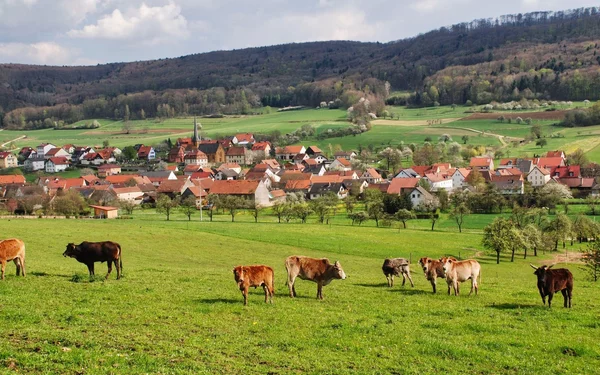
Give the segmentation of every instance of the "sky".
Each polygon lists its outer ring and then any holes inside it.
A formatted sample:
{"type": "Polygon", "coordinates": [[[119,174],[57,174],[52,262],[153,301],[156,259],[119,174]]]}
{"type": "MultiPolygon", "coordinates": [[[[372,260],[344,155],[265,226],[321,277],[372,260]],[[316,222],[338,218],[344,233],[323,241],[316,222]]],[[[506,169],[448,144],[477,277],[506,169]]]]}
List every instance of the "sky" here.
{"type": "Polygon", "coordinates": [[[482,18],[494,18],[501,15],[546,10],[560,10],[594,6],[598,6],[598,0],[505,0],[501,1],[481,0],[197,0],[0,0],[0,63],[16,63],[50,65],[94,65],[100,63],[146,60],[180,56],[217,50],[227,50],[296,42],[335,40],[377,41],[386,42],[410,37],[441,27],[482,18]]]}

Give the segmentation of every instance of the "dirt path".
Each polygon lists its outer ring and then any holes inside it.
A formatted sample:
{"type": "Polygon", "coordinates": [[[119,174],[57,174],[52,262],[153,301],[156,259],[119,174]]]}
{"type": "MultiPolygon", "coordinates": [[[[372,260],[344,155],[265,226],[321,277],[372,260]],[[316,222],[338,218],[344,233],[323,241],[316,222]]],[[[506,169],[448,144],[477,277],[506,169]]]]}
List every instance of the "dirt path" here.
{"type": "Polygon", "coordinates": [[[417,120],[388,120],[380,119],[370,122],[374,125],[391,126],[430,126],[435,125],[446,124],[461,120],[461,118],[445,118],[443,119],[417,120]]]}
{"type": "MultiPolygon", "coordinates": [[[[21,136],[12,140],[8,141],[4,143],[0,144],[0,147],[3,147],[8,144],[27,137],[28,136],[24,135],[22,136],[21,136]]],[[[11,151],[13,150],[8,150],[11,151]]]]}
{"type": "Polygon", "coordinates": [[[507,147],[508,145],[507,141],[521,141],[524,139],[515,137],[505,136],[489,132],[480,131],[475,129],[462,127],[451,128],[453,129],[457,129],[469,131],[473,132],[478,134],[487,135],[498,138],[502,145],[502,148],[507,147]]]}

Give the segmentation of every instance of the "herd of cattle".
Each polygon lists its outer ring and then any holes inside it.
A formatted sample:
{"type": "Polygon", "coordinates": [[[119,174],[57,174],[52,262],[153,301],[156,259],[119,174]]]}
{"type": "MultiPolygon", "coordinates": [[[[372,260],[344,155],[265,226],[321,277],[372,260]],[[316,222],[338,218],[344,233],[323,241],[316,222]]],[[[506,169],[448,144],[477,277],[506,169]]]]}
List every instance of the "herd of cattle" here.
{"type": "MultiPolygon", "coordinates": [[[[452,288],[455,295],[459,294],[459,284],[471,279],[471,289],[469,295],[473,292],[478,293],[481,276],[481,265],[475,260],[471,259],[460,261],[452,257],[443,257],[437,260],[423,256],[419,261],[426,278],[432,285],[433,293],[437,293],[437,278],[445,278],[450,296],[452,288]]],[[[327,258],[313,258],[302,256],[290,256],[284,261],[287,272],[287,281],[290,297],[296,297],[295,282],[296,278],[317,282],[317,298],[323,300],[322,288],[335,279],[343,279],[347,277],[339,261],[332,264],[327,258]]],[[[107,262],[108,268],[107,278],[111,275],[113,263],[119,280],[123,271],[121,246],[116,242],[105,241],[101,242],[83,242],[78,245],[69,242],[62,256],[74,258],[87,266],[90,276],[95,276],[94,265],[97,262],[107,262]]],[[[573,284],[573,274],[567,269],[551,269],[554,265],[537,267],[531,264],[537,279],[537,286],[544,305],[547,297],[549,308],[554,294],[560,291],[564,298],[564,307],[571,307],[573,284]]],[[[233,269],[234,279],[244,298],[244,304],[246,306],[249,287],[263,287],[265,294],[265,303],[273,302],[274,291],[274,269],[264,265],[253,265],[251,266],[238,266],[233,269]]],[[[4,281],[6,263],[14,260],[17,275],[25,276],[25,244],[21,239],[0,240],[1,277],[4,281]]],[[[384,260],[382,270],[388,282],[388,287],[393,287],[395,276],[403,276],[403,287],[407,278],[414,287],[410,272],[409,261],[403,257],[384,260]]]]}

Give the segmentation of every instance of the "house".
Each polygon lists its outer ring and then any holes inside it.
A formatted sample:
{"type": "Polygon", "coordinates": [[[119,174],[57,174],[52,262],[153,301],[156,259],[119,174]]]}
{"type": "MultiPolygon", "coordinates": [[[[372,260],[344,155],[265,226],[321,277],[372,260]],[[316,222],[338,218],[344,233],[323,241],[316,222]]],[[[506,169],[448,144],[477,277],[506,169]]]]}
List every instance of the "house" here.
{"type": "Polygon", "coordinates": [[[225,150],[221,144],[217,141],[201,141],[199,145],[198,144],[198,149],[207,155],[209,165],[210,164],[218,164],[226,162],[226,157],[225,150]]]}
{"type": "Polygon", "coordinates": [[[244,147],[238,146],[234,146],[230,148],[229,148],[226,153],[226,162],[229,163],[236,163],[241,165],[245,165],[249,164],[247,158],[247,149],[244,147]]]}
{"type": "Polygon", "coordinates": [[[184,200],[191,196],[194,197],[195,201],[196,208],[200,209],[204,205],[203,202],[206,198],[208,194],[207,193],[206,191],[199,186],[189,186],[182,194],[180,199],[184,200]]]}
{"type": "Polygon", "coordinates": [[[71,155],[66,151],[64,149],[55,147],[50,149],[45,152],[44,157],[47,160],[54,157],[66,157],[70,159],[71,155]]]}
{"type": "Polygon", "coordinates": [[[571,178],[576,177],[580,178],[581,176],[581,172],[580,167],[579,165],[575,165],[573,166],[566,166],[553,168],[551,171],[551,177],[554,178],[571,178]]]}
{"type": "Polygon", "coordinates": [[[18,152],[18,156],[23,159],[27,159],[32,153],[35,154],[37,153],[36,149],[35,149],[31,147],[24,147],[18,152]]]}
{"type": "Polygon", "coordinates": [[[170,150],[167,157],[169,163],[182,163],[184,162],[185,152],[185,147],[183,146],[178,146],[180,147],[175,147],[170,150]]]}
{"type": "Polygon", "coordinates": [[[338,151],[334,153],[334,159],[343,158],[350,160],[354,159],[357,155],[357,153],[353,151],[338,151]]]}
{"type": "Polygon", "coordinates": [[[317,165],[306,166],[302,172],[306,174],[310,174],[319,176],[323,176],[326,172],[326,171],[325,167],[321,164],[317,164],[317,165]]]}
{"type": "Polygon", "coordinates": [[[306,150],[306,154],[313,158],[316,156],[322,156],[323,154],[322,150],[316,146],[309,146],[306,150]]]}
{"type": "Polygon", "coordinates": [[[184,158],[184,162],[186,166],[191,165],[199,166],[200,167],[204,167],[208,165],[208,159],[207,155],[203,152],[199,150],[194,150],[185,154],[184,158]]]}
{"type": "Polygon", "coordinates": [[[152,184],[149,178],[134,174],[119,174],[117,175],[112,175],[105,177],[105,181],[110,184],[128,185],[141,184],[152,184]]]}
{"type": "Polygon", "coordinates": [[[366,181],[370,184],[374,184],[379,183],[383,180],[380,174],[373,168],[367,168],[360,177],[362,179],[366,181]]]}
{"type": "Polygon", "coordinates": [[[453,172],[451,176],[452,182],[452,188],[456,190],[456,189],[460,189],[468,185],[466,182],[465,182],[471,171],[471,170],[464,168],[455,168],[457,169],[453,172]]]}
{"type": "Polygon", "coordinates": [[[0,185],[17,184],[25,184],[26,180],[24,176],[22,175],[0,175],[0,185]]]}
{"type": "Polygon", "coordinates": [[[52,149],[57,147],[55,145],[48,143],[43,143],[39,145],[38,145],[36,149],[36,153],[40,156],[44,157],[47,152],[52,149]]]}
{"type": "Polygon", "coordinates": [[[121,168],[119,165],[113,164],[103,164],[98,167],[98,177],[100,177],[104,178],[108,176],[119,174],[121,173],[121,168]]]}
{"type": "Polygon", "coordinates": [[[293,162],[296,164],[303,164],[305,160],[309,160],[309,156],[307,154],[301,153],[296,155],[293,158],[293,162]]]}
{"type": "Polygon", "coordinates": [[[70,160],[67,158],[63,156],[64,157],[53,157],[47,160],[45,166],[45,171],[48,173],[55,173],[63,171],[67,169],[70,165],[70,160]]]}
{"type": "Polygon", "coordinates": [[[422,186],[418,186],[408,191],[409,195],[413,208],[415,208],[423,204],[434,200],[434,197],[426,190],[422,186]]]}
{"type": "Polygon", "coordinates": [[[432,192],[436,192],[442,189],[450,192],[453,188],[453,178],[442,174],[436,174],[428,173],[422,178],[430,184],[432,192]]]}
{"type": "Polygon", "coordinates": [[[323,155],[319,154],[320,155],[316,155],[312,157],[311,158],[311,159],[316,161],[319,164],[327,164],[329,160],[323,155]]]}
{"type": "Polygon", "coordinates": [[[271,204],[269,193],[263,181],[229,180],[219,180],[214,182],[209,193],[221,196],[232,195],[241,197],[253,204],[264,206],[270,206],[271,204]]]}
{"type": "Polygon", "coordinates": [[[281,189],[275,189],[277,190],[272,190],[269,192],[271,201],[272,204],[277,203],[283,203],[286,201],[287,195],[285,191],[281,189]]]}
{"type": "Polygon", "coordinates": [[[492,178],[491,184],[495,186],[500,193],[504,195],[520,195],[524,193],[524,181],[522,175],[514,176],[516,175],[493,175],[492,178]]]}
{"type": "Polygon", "coordinates": [[[94,205],[90,205],[90,206],[94,211],[94,217],[97,218],[106,219],[110,219],[117,218],[118,216],[118,207],[104,206],[94,205]]]}
{"type": "Polygon", "coordinates": [[[296,155],[301,154],[305,154],[306,152],[305,146],[297,145],[295,146],[286,146],[282,148],[277,148],[276,151],[275,155],[276,159],[285,161],[289,160],[293,160],[296,155]]]}
{"type": "Polygon", "coordinates": [[[240,167],[239,172],[237,169],[233,169],[223,168],[224,169],[219,169],[217,173],[214,176],[216,181],[217,180],[237,180],[240,176],[241,172],[241,168],[240,167]]]}
{"type": "Polygon", "coordinates": [[[69,154],[73,154],[75,150],[75,146],[72,144],[65,144],[67,145],[63,145],[62,148],[64,150],[69,154]]]}
{"type": "Polygon", "coordinates": [[[352,169],[352,167],[350,161],[344,158],[336,158],[331,164],[329,168],[331,170],[339,170],[348,171],[352,169]]]}
{"type": "Polygon", "coordinates": [[[255,143],[255,140],[253,134],[249,133],[239,133],[234,136],[231,140],[233,144],[238,145],[251,145],[255,143]]]}
{"type": "Polygon", "coordinates": [[[112,186],[112,191],[115,195],[117,200],[130,202],[140,205],[142,201],[144,194],[138,185],[130,187],[121,187],[117,188],[112,186]]]}
{"type": "Polygon", "coordinates": [[[265,142],[257,142],[253,144],[251,150],[256,153],[260,152],[264,152],[264,157],[268,157],[270,155],[272,148],[271,144],[267,141],[263,141],[265,142]]]}
{"type": "Polygon", "coordinates": [[[29,158],[24,161],[24,168],[29,171],[34,171],[43,170],[45,169],[46,161],[44,157],[43,156],[39,156],[36,154],[32,153],[29,158]]]}
{"type": "Polygon", "coordinates": [[[236,163],[224,163],[220,165],[217,170],[221,170],[228,169],[236,171],[239,175],[241,173],[242,169],[240,165],[236,163]]]}
{"type": "Polygon", "coordinates": [[[88,164],[96,165],[100,165],[108,163],[113,163],[117,161],[112,151],[108,149],[102,149],[95,152],[90,152],[85,154],[81,159],[81,163],[85,165],[90,165],[88,164]]]}
{"type": "Polygon", "coordinates": [[[93,148],[89,147],[81,147],[79,146],[74,148],[74,151],[71,156],[71,161],[76,164],[82,162],[86,156],[90,153],[94,153],[96,152],[93,148]]]}
{"type": "Polygon", "coordinates": [[[471,158],[469,166],[473,169],[477,169],[480,171],[486,170],[487,171],[493,171],[494,169],[494,163],[492,157],[483,156],[481,157],[475,157],[471,158]]]}
{"type": "Polygon", "coordinates": [[[158,187],[156,191],[160,194],[168,194],[172,199],[182,194],[186,189],[190,187],[195,186],[191,180],[185,179],[178,179],[176,180],[168,180],[161,183],[158,187]]]}
{"type": "Polygon", "coordinates": [[[551,171],[552,169],[560,167],[564,167],[566,165],[564,159],[559,157],[543,157],[535,159],[534,160],[534,164],[538,166],[546,169],[551,171]]]}
{"type": "Polygon", "coordinates": [[[407,168],[402,170],[394,177],[397,178],[419,178],[423,177],[412,168],[407,168]]]}
{"type": "Polygon", "coordinates": [[[144,172],[139,174],[143,177],[146,177],[150,182],[156,186],[158,186],[165,181],[173,180],[177,180],[177,176],[175,175],[173,171],[155,171],[151,172],[144,172]]]}
{"type": "Polygon", "coordinates": [[[147,160],[154,160],[156,157],[154,148],[151,146],[145,146],[143,145],[139,147],[137,154],[138,159],[147,160]]]}
{"type": "Polygon", "coordinates": [[[276,159],[265,159],[261,161],[261,164],[266,164],[275,171],[277,171],[281,169],[281,165],[279,163],[276,159]]]}
{"type": "Polygon", "coordinates": [[[310,187],[308,191],[308,198],[312,200],[312,199],[316,199],[326,195],[330,193],[334,193],[338,198],[338,199],[342,199],[346,197],[348,192],[344,184],[340,182],[336,183],[313,183],[310,187]]]}
{"type": "Polygon", "coordinates": [[[393,178],[390,183],[387,190],[387,194],[392,194],[399,195],[407,191],[411,191],[418,186],[420,178],[393,178]]]}
{"type": "Polygon", "coordinates": [[[17,167],[18,163],[18,160],[16,156],[10,152],[0,152],[0,169],[17,167]]]}
{"type": "Polygon", "coordinates": [[[559,158],[566,159],[566,156],[564,152],[560,150],[555,150],[553,151],[548,151],[546,155],[547,158],[553,158],[557,157],[559,158]]]}

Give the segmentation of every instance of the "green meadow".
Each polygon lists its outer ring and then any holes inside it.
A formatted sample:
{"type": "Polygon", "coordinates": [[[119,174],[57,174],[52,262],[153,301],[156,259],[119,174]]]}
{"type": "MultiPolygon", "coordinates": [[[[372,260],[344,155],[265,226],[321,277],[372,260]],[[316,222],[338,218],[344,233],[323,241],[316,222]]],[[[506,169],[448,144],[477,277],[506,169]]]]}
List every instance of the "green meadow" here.
{"type": "MultiPolygon", "coordinates": [[[[4,328],[0,348],[0,372],[31,374],[137,374],[144,373],[183,374],[217,373],[232,374],[424,374],[445,373],[516,374],[592,374],[600,368],[598,285],[587,280],[578,264],[563,264],[576,275],[572,309],[563,309],[560,294],[551,310],[542,305],[529,263],[552,262],[557,253],[523,260],[521,253],[513,264],[505,255],[499,265],[481,247],[481,218],[475,218],[462,235],[449,225],[426,231],[424,222],[410,222],[408,229],[351,226],[340,219],[332,225],[288,223],[276,224],[274,217],[264,216],[255,224],[248,215],[238,216],[233,224],[226,215],[215,216],[215,222],[201,221],[196,213],[189,222],[182,214],[173,215],[170,221],[149,211],[135,211],[132,220],[2,219],[2,236],[23,238],[27,247],[27,278],[15,277],[13,263],[7,266],[7,279],[0,283],[0,320],[4,328]],[[457,297],[445,295],[445,281],[438,279],[438,294],[434,296],[416,261],[420,256],[457,255],[477,258],[483,266],[479,296],[468,296],[469,282],[462,287],[463,294],[457,297]],[[285,284],[284,258],[294,254],[339,259],[349,278],[335,281],[324,288],[325,301],[316,300],[316,283],[297,280],[298,299],[290,299],[285,284]],[[123,247],[124,278],[115,281],[115,272],[107,282],[98,276],[90,282],[85,265],[61,256],[68,242],[108,240],[118,241],[123,247]],[[247,308],[233,280],[232,267],[241,264],[266,264],[275,268],[275,304],[265,305],[261,288],[251,291],[247,308]],[[411,257],[414,286],[388,288],[380,268],[385,257],[411,257]]],[[[96,275],[104,275],[106,264],[96,264],[96,275]]]]}

